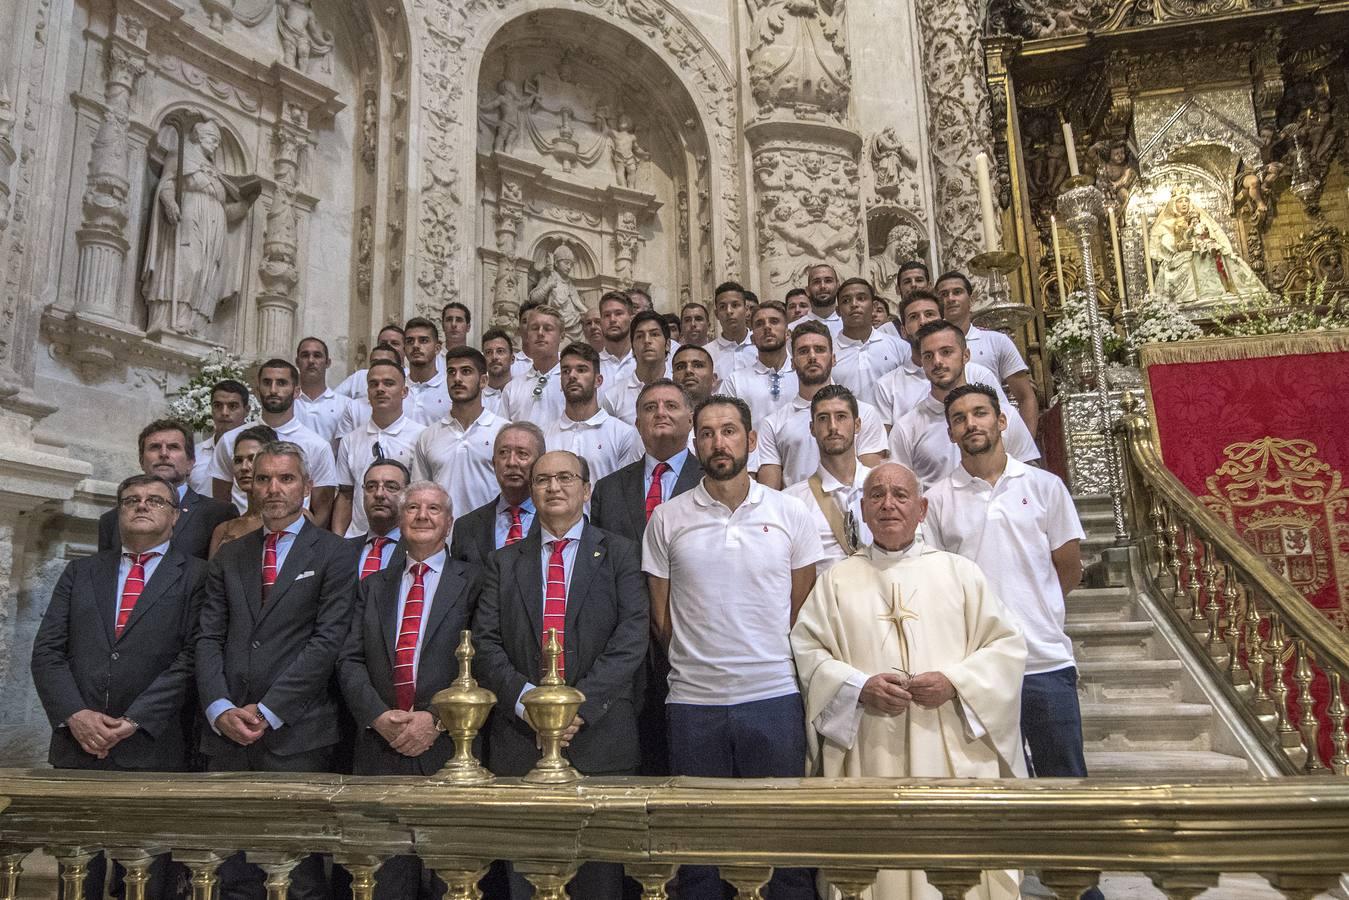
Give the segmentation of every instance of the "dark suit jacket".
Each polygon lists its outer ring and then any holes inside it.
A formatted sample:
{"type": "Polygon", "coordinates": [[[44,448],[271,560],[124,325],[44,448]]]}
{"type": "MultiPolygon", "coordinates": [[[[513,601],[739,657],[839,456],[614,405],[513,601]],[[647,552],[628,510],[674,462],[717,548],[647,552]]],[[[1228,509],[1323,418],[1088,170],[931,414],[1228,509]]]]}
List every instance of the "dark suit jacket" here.
{"type": "MultiPolygon", "coordinates": [[[[455,520],[450,541],[450,555],[455,559],[481,566],[485,565],[488,556],[497,549],[495,545],[495,529],[496,509],[500,494],[486,504],[455,520]]],[[[531,524],[529,534],[535,534],[538,530],[537,516],[531,524]]]]}
{"type": "MultiPolygon", "coordinates": [[[[404,565],[392,565],[360,582],[352,625],[338,666],[343,696],[357,723],[353,772],[366,775],[392,774],[431,775],[437,772],[453,753],[453,741],[443,733],[427,751],[413,759],[393,751],[382,736],[370,726],[378,716],[395,707],[394,665],[396,644],[401,623],[397,612],[404,565]]],[[[449,686],[459,672],[455,653],[463,630],[469,627],[481,586],[478,568],[449,558],[427,611],[417,674],[414,709],[434,712],[429,705],[435,693],[449,686]]]]}
{"type": "Polygon", "coordinates": [[[35,637],[31,665],[36,688],[53,729],[48,761],[60,768],[108,767],[165,771],[186,771],[189,755],[187,706],[191,697],[194,648],[205,563],[170,547],[146,584],[120,638],[115,638],[120,548],[67,564],[35,637]],[[103,763],[83,751],[63,723],[81,709],[92,709],[114,717],[127,716],[141,728],[116,746],[103,763]]]}
{"type": "MultiPolygon", "coordinates": [[[[597,526],[640,543],[646,526],[645,501],[648,485],[644,478],[645,457],[604,477],[597,482],[592,493],[590,519],[597,526]]],[[[671,496],[677,496],[697,486],[704,472],[696,457],[690,452],[677,478],[671,496]]]]}
{"type": "MultiPolygon", "coordinates": [[[[588,524],[584,527],[570,583],[565,622],[566,681],[587,696],[578,713],[586,722],[566,752],[578,771],[589,774],[616,773],[635,770],[639,759],[635,705],[635,680],[647,653],[649,602],[637,544],[588,524]]],[[[541,677],[541,641],[544,598],[540,531],[536,529],[520,542],[492,553],[488,560],[474,630],[479,665],[474,667],[480,682],[496,693],[498,701],[489,723],[488,766],[499,775],[525,775],[540,758],[532,729],[516,715],[515,704],[526,683],[538,684],[541,677]]]]}
{"type": "MultiPolygon", "coordinates": [[[[349,629],[356,581],[354,555],[344,539],[305,520],[288,552],[264,607],[261,578],[264,536],[262,528],[224,545],[210,563],[205,583],[196,661],[199,700],[203,710],[222,697],[239,706],[260,702],[283,721],[283,728],[267,731],[259,743],[265,750],[283,756],[322,749],[337,743],[339,736],[335,666],[349,629]]],[[[202,730],[201,749],[219,769],[244,768],[244,749],[214,731],[209,722],[202,730]]]]}
{"type": "MultiPolygon", "coordinates": [[[[220,523],[237,517],[237,511],[232,504],[220,502],[197,493],[189,487],[184,495],[171,541],[172,547],[183,553],[203,560],[207,559],[211,538],[215,529],[220,523]]],[[[106,512],[100,517],[98,547],[100,552],[110,550],[120,552],[121,546],[118,512],[116,508],[106,512]]]]}
{"type": "MultiPolygon", "coordinates": [[[[369,531],[365,534],[344,539],[354,554],[354,563],[358,579],[365,554],[364,550],[367,541],[370,537],[369,531]]],[[[401,570],[406,557],[405,545],[400,539],[394,547],[384,570],[394,569],[401,570]]]]}

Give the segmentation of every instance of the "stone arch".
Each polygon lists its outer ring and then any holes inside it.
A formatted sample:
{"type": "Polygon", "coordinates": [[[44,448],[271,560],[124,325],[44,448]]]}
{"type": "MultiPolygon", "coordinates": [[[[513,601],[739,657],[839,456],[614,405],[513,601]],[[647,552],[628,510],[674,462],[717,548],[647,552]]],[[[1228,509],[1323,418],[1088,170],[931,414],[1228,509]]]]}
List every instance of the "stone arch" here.
{"type": "Polygon", "coordinates": [[[511,21],[533,13],[558,10],[618,29],[651,51],[669,75],[693,101],[708,141],[707,176],[716,209],[706,224],[710,245],[718,250],[712,278],[740,277],[745,265],[741,231],[746,193],[742,154],[736,135],[738,93],[733,75],[709,41],[668,0],[588,0],[588,7],[566,6],[554,0],[507,0],[477,8],[473,16],[464,16],[451,0],[430,0],[423,12],[424,29],[418,36],[417,60],[419,80],[411,95],[422,111],[422,122],[417,161],[420,174],[411,260],[415,268],[414,309],[437,312],[442,304],[455,298],[483,310],[482,298],[468,293],[475,268],[476,225],[470,197],[476,163],[478,83],[485,55],[494,36],[511,21]]]}

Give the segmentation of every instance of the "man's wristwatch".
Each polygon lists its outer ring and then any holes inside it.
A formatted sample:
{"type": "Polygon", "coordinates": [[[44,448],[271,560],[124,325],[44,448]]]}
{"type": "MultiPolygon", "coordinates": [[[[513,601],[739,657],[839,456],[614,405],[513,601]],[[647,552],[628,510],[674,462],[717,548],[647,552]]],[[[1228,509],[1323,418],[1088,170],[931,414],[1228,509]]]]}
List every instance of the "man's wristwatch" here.
{"type": "Polygon", "coordinates": [[[121,720],[126,722],[131,725],[132,725],[133,729],[138,731],[140,727],[138,723],[126,716],[122,716],[121,720]]]}

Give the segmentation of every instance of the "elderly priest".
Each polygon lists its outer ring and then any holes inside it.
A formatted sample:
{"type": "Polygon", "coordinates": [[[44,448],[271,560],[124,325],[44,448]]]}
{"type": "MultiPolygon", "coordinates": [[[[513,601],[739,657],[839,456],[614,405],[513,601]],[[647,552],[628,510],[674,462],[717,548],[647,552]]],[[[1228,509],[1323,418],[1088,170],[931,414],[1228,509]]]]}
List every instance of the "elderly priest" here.
{"type": "MultiPolygon", "coordinates": [[[[791,643],[804,690],[814,768],[825,776],[889,776],[991,778],[1026,775],[1019,724],[1020,687],[1026,655],[1025,642],[1007,611],[991,592],[979,568],[960,556],[926,548],[914,534],[927,509],[915,473],[900,464],[883,463],[871,472],[863,486],[862,511],[874,542],[820,576],[791,631],[791,643]]],[[[882,871],[870,900],[937,896],[921,872],[882,871]]],[[[985,872],[975,895],[984,898],[1017,896],[1016,872],[985,872]]]]}

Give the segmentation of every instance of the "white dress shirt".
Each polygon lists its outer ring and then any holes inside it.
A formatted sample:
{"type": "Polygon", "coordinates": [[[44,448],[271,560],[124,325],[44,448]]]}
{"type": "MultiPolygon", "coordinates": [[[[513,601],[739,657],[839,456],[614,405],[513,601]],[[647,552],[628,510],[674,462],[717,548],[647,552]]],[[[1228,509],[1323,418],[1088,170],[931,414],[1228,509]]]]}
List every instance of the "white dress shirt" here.
{"type": "Polygon", "coordinates": [[[378,459],[396,460],[411,469],[413,465],[414,451],[419,436],[425,427],[420,423],[401,415],[398,419],[385,428],[381,428],[372,420],[366,423],[365,427],[345,436],[342,440],[338,456],[338,482],[341,487],[353,487],[352,518],[344,536],[351,537],[368,532],[368,522],[364,509],[363,482],[366,470],[378,459]],[[375,453],[375,444],[379,445],[379,455],[375,453]]]}
{"type": "Polygon", "coordinates": [[[412,468],[414,480],[431,480],[441,485],[449,495],[454,516],[459,518],[489,501],[499,490],[492,463],[495,440],[499,432],[508,424],[507,420],[485,409],[466,429],[451,415],[447,415],[421,432],[416,443],[412,468]]]}
{"type": "Polygon", "coordinates": [[[340,436],[337,429],[349,399],[340,395],[333,389],[325,386],[324,392],[318,398],[310,399],[302,390],[295,394],[294,415],[307,427],[326,440],[331,441],[340,436]]]}
{"type": "Polygon", "coordinates": [[[589,466],[591,484],[641,457],[643,446],[640,436],[633,426],[622,421],[600,408],[595,414],[583,421],[573,420],[565,413],[544,429],[546,447],[548,451],[569,451],[586,460],[589,466]]]}
{"type": "MultiPolygon", "coordinates": [[[[508,538],[511,524],[511,515],[509,511],[509,505],[503,497],[499,497],[496,506],[497,512],[494,521],[494,548],[499,549],[505,546],[508,538]]],[[[536,512],[532,499],[527,497],[519,504],[521,512],[521,539],[529,534],[536,512]]]]}
{"type": "MultiPolygon", "coordinates": [[[[132,561],[128,554],[135,555],[124,545],[121,549],[122,554],[119,564],[116,599],[113,622],[114,628],[121,609],[121,600],[127,579],[131,571],[132,561]]],[[[169,550],[171,541],[166,541],[143,552],[154,554],[142,565],[144,576],[142,594],[145,585],[148,585],[159,564],[169,550]]]]}
{"type": "Polygon", "coordinates": [[[678,452],[666,460],[662,461],[656,459],[648,453],[644,454],[643,480],[642,493],[644,498],[649,487],[655,468],[659,463],[664,462],[668,468],[663,473],[660,481],[662,502],[669,500],[673,494],[674,488],[682,472],[683,468],[691,457],[690,451],[686,448],[678,452]]]}
{"type": "Polygon", "coordinates": [[[858,400],[876,405],[876,382],[897,368],[906,360],[911,360],[911,347],[905,342],[874,328],[866,339],[855,340],[841,333],[834,339],[835,362],[832,371],[833,381],[848,388],[858,400]]]}
{"type": "Polygon", "coordinates": [[[358,575],[362,571],[371,551],[372,546],[376,537],[382,537],[388,540],[380,549],[380,560],[379,569],[382,570],[388,565],[398,542],[401,538],[401,529],[396,526],[384,535],[368,535],[360,553],[357,568],[358,575]]]}
{"type": "Polygon", "coordinates": [[[733,372],[723,380],[721,392],[745,401],[751,412],[753,427],[758,430],[762,421],[789,404],[799,391],[798,377],[788,355],[780,368],[775,370],[766,365],[757,357],[750,363],[733,372]],[[776,391],[773,387],[776,375],[776,391]]]}
{"type": "Polygon", "coordinates": [[[515,378],[504,388],[499,414],[511,422],[529,421],[543,428],[562,415],[565,407],[565,400],[560,383],[560,362],[544,373],[538,372],[532,365],[524,375],[515,378]]]}
{"type": "MultiPolygon", "coordinates": [[[[787,406],[770,416],[758,430],[758,466],[781,465],[784,487],[804,481],[818,469],[820,463],[818,443],[810,432],[810,400],[803,399],[798,392],[787,406]]],[[[859,428],[855,441],[855,452],[859,457],[864,454],[884,453],[887,449],[885,432],[875,408],[859,401],[859,428]]]]}
{"type": "Polygon", "coordinates": [[[400,631],[404,617],[408,595],[414,583],[412,568],[420,562],[428,567],[422,578],[424,593],[418,635],[413,657],[413,679],[415,684],[427,625],[440,578],[444,571],[448,558],[448,551],[443,546],[438,552],[424,560],[415,560],[409,554],[405,560],[399,590],[399,596],[395,621],[400,631]]]}
{"type": "MultiPolygon", "coordinates": [[[[541,545],[540,554],[542,594],[535,600],[539,603],[540,621],[542,621],[546,600],[549,572],[549,564],[553,550],[553,543],[560,538],[569,541],[562,551],[566,596],[570,597],[572,576],[579,551],[579,545],[585,523],[584,515],[564,535],[555,536],[545,528],[540,529],[541,545]]],[[[535,683],[527,682],[517,698],[515,706],[516,713],[523,719],[525,710],[521,701],[525,693],[535,687],[535,683]]]]}

